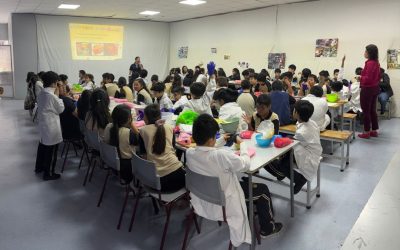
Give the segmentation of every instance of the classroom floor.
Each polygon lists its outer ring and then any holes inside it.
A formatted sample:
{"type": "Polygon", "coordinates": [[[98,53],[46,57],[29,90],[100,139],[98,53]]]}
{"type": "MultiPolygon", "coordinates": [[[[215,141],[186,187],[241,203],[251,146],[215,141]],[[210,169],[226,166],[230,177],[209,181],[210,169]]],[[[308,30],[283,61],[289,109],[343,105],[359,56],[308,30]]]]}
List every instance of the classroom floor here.
{"type": "MultiPolygon", "coordinates": [[[[65,250],[87,250],[158,249],[165,217],[161,214],[154,216],[151,202],[145,199],[140,204],[133,230],[130,234],[127,229],[132,209],[132,198],[128,206],[121,230],[115,230],[123,199],[123,191],[115,178],[111,179],[101,207],[97,209],[96,204],[105,175],[102,171],[95,172],[92,182],[85,187],[82,186],[86,166],[78,170],[79,159],[71,153],[61,180],[45,182],[33,173],[38,140],[37,129],[30,119],[29,113],[23,110],[23,101],[7,100],[2,99],[0,103],[0,189],[0,249],[5,250],[65,250]]],[[[357,139],[351,145],[350,167],[343,172],[325,163],[321,164],[322,172],[321,196],[310,210],[296,205],[294,218],[290,218],[288,201],[273,198],[276,220],[284,223],[284,229],[280,234],[268,239],[264,239],[258,249],[308,249],[339,249],[352,227],[395,152],[400,149],[400,134],[391,132],[400,130],[400,119],[380,120],[381,133],[379,138],[368,140],[357,139]]],[[[218,223],[202,220],[202,233],[198,235],[193,233],[188,249],[228,249],[228,232],[226,227],[218,227],[218,223]]],[[[180,249],[184,230],[184,216],[188,210],[176,209],[173,213],[166,241],[165,249],[180,249]]],[[[244,246],[238,249],[249,249],[244,246]]]]}

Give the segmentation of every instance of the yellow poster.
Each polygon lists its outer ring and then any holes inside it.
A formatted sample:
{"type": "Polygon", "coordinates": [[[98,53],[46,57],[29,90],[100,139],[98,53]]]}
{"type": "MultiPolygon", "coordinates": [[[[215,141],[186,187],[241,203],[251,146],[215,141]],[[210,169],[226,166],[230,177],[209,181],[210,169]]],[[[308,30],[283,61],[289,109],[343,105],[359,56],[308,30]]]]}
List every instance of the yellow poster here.
{"type": "Polygon", "coordinates": [[[69,25],[72,56],[72,60],[113,60],[122,58],[123,38],[123,26],[100,25],[86,24],[70,23],[69,25]]]}

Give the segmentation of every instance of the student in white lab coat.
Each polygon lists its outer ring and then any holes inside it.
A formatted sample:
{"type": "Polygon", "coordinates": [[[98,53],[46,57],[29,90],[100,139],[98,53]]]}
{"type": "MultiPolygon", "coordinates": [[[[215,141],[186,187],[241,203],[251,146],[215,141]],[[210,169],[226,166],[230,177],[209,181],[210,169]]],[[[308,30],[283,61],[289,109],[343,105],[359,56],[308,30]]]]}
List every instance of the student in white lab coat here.
{"type": "Polygon", "coordinates": [[[350,96],[349,102],[345,104],[344,109],[345,112],[351,112],[357,114],[362,111],[360,103],[360,91],[361,93],[360,83],[362,68],[358,67],[355,72],[356,75],[352,81],[349,88],[350,96]]]}
{"type": "Polygon", "coordinates": [[[155,98],[154,102],[155,104],[159,104],[161,110],[165,109],[169,110],[169,109],[173,108],[173,104],[171,100],[169,98],[167,94],[166,92],[165,94],[165,85],[166,84],[159,82],[155,84],[154,83],[151,89],[152,93],[155,98]]]}
{"type": "Polygon", "coordinates": [[[327,113],[329,108],[328,107],[327,100],[322,98],[323,94],[323,90],[321,86],[315,85],[310,90],[310,94],[309,94],[301,100],[306,100],[310,102],[314,107],[314,111],[310,119],[314,121],[318,126],[320,131],[322,131],[326,130],[326,128],[330,123],[330,118],[328,114],[327,113]]]}
{"type": "Polygon", "coordinates": [[[184,107],[188,102],[189,101],[185,94],[184,95],[185,90],[184,87],[177,87],[172,90],[175,102],[173,106],[174,111],[175,109],[175,114],[177,114],[181,113],[184,107]]]}
{"type": "Polygon", "coordinates": [[[205,113],[211,115],[212,115],[212,113],[210,105],[211,100],[209,96],[205,94],[206,90],[206,86],[202,83],[198,82],[194,82],[190,87],[191,96],[192,98],[185,105],[183,111],[187,110],[191,110],[200,114],[204,114],[205,113]]]}
{"type": "MultiPolygon", "coordinates": [[[[294,138],[300,142],[294,149],[294,156],[298,167],[294,172],[294,193],[297,194],[307,181],[312,181],[317,174],[321,158],[322,150],[320,139],[320,132],[316,123],[310,119],[314,111],[313,105],[309,101],[301,100],[296,102],[293,116],[298,121],[296,132],[294,138]]],[[[265,169],[280,180],[283,180],[285,177],[290,178],[290,155],[288,154],[281,160],[280,164],[270,164],[265,169]]]]}
{"type": "MultiPolygon", "coordinates": [[[[243,144],[240,138],[236,136],[236,142],[240,144],[240,156],[236,155],[233,151],[223,148],[216,148],[216,134],[219,129],[217,122],[209,114],[202,114],[195,121],[193,127],[193,138],[198,147],[189,149],[186,152],[188,168],[194,172],[204,175],[219,177],[221,188],[225,195],[226,201],[226,216],[230,231],[230,240],[234,246],[238,246],[243,243],[251,243],[251,233],[248,220],[245,198],[248,198],[248,181],[239,182],[237,173],[244,172],[250,168],[250,158],[248,152],[247,146],[243,144]]],[[[257,201],[256,203],[261,229],[261,236],[267,236],[279,232],[282,228],[282,224],[274,221],[271,197],[267,186],[263,184],[253,184],[253,201],[257,201]]],[[[202,200],[193,194],[190,194],[191,198],[191,202],[197,214],[208,219],[223,221],[223,216],[221,207],[202,200]]]]}
{"type": "Polygon", "coordinates": [[[55,72],[50,71],[45,73],[42,77],[44,89],[37,98],[38,108],[37,112],[38,116],[40,140],[37,153],[35,173],[43,173],[43,180],[54,180],[60,178],[60,174],[57,174],[53,171],[56,165],[57,159],[58,144],[63,141],[59,115],[64,111],[64,105],[62,100],[58,96],[59,92],[57,87],[57,83],[59,78],[55,72]]]}

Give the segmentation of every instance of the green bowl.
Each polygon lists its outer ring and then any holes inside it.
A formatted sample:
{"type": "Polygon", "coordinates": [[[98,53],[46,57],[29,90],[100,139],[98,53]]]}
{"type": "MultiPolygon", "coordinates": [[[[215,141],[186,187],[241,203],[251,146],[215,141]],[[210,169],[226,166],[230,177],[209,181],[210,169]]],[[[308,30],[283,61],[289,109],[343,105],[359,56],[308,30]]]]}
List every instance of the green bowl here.
{"type": "Polygon", "coordinates": [[[336,94],[327,94],[326,97],[327,102],[334,103],[338,101],[339,99],[338,95],[336,94]]]}

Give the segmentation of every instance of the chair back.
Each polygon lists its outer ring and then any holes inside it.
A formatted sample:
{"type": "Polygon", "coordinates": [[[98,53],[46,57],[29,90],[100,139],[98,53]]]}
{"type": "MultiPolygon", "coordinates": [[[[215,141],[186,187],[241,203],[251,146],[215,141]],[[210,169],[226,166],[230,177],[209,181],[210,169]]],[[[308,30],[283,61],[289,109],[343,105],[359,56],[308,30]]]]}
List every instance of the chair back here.
{"type": "Polygon", "coordinates": [[[218,177],[207,176],[205,175],[199,174],[191,170],[187,166],[186,170],[186,187],[189,192],[194,194],[199,198],[210,203],[221,206],[225,206],[225,197],[224,193],[221,189],[220,182],[218,177]]]}
{"type": "Polygon", "coordinates": [[[86,137],[86,133],[87,127],[86,129],[85,123],[84,121],[79,119],[79,125],[80,131],[84,137],[85,135],[86,137]]]}
{"type": "Polygon", "coordinates": [[[120,170],[120,160],[118,154],[117,148],[114,146],[112,146],[101,141],[100,143],[99,141],[100,147],[100,156],[104,163],[109,167],[118,171],[120,170]]]}
{"type": "Polygon", "coordinates": [[[87,144],[89,147],[98,151],[100,151],[100,143],[99,136],[97,131],[92,131],[88,129],[86,129],[85,136],[85,140],[87,144]]]}
{"type": "Polygon", "coordinates": [[[154,163],[141,158],[135,154],[134,154],[131,160],[131,162],[133,174],[140,182],[142,184],[147,187],[160,191],[161,189],[160,177],[157,174],[156,167],[154,163]]]}

